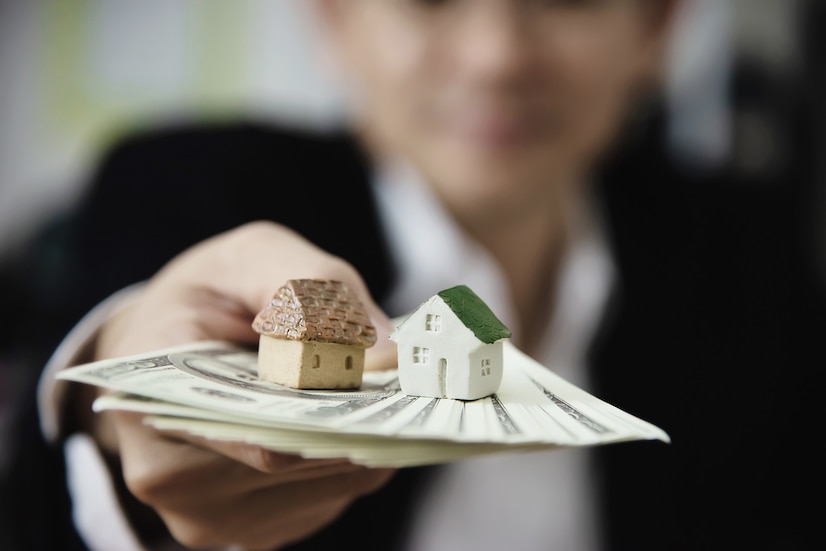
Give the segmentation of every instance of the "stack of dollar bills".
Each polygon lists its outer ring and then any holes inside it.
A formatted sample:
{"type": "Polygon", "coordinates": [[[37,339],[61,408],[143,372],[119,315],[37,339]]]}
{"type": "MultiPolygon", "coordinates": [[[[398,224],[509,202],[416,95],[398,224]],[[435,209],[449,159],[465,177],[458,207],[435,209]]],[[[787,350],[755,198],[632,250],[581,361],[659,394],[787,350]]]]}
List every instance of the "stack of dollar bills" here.
{"type": "Polygon", "coordinates": [[[484,454],[528,451],[552,448],[590,446],[640,440],[671,441],[665,431],[614,406],[569,383],[510,344],[505,342],[503,379],[497,394],[471,401],[411,396],[400,391],[396,370],[366,371],[360,389],[346,391],[298,390],[258,379],[256,352],[226,342],[206,341],[129,357],[100,361],[67,369],[59,373],[59,378],[112,389],[94,402],[94,411],[117,409],[146,413],[145,422],[159,429],[185,431],[212,439],[250,442],[278,452],[294,453],[309,458],[345,457],[358,464],[370,466],[399,467],[444,463],[484,454]]]}

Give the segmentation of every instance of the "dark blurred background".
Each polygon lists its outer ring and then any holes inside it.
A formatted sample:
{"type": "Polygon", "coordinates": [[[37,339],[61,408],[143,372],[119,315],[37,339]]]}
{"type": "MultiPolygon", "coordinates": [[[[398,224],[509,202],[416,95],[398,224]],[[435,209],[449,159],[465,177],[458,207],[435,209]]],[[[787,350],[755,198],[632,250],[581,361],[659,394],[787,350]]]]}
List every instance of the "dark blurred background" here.
{"type": "MultiPolygon", "coordinates": [[[[31,236],[75,201],[101,150],[123,132],[170,118],[210,120],[249,116],[324,129],[339,124],[343,115],[342,102],[313,37],[313,27],[302,0],[178,0],[0,0],[0,312],[0,475],[10,451],[5,439],[15,428],[12,409],[23,388],[35,383],[47,351],[27,351],[17,318],[27,303],[25,279],[38,277],[19,268],[31,236]]],[[[758,185],[790,161],[791,133],[809,135],[807,142],[824,150],[824,73],[819,53],[826,51],[822,32],[826,3],[821,0],[687,0],[679,21],[666,68],[669,148],[687,170],[704,170],[726,164],[758,185]]],[[[812,256],[826,282],[826,252],[818,248],[826,231],[826,190],[819,184],[813,200],[812,256]]],[[[816,173],[824,175],[822,162],[816,173]]]]}

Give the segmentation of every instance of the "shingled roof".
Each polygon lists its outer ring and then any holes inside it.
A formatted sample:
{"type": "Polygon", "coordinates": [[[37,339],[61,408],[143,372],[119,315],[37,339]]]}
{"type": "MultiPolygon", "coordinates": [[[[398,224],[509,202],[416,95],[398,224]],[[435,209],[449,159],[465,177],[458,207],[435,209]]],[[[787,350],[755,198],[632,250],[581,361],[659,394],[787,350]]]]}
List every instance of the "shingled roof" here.
{"type": "Polygon", "coordinates": [[[376,332],[363,305],[343,282],[334,280],[300,279],[293,279],[286,282],[275,294],[272,299],[257,315],[251,327],[260,334],[278,338],[302,341],[313,341],[342,344],[367,348],[376,343],[376,332]]]}

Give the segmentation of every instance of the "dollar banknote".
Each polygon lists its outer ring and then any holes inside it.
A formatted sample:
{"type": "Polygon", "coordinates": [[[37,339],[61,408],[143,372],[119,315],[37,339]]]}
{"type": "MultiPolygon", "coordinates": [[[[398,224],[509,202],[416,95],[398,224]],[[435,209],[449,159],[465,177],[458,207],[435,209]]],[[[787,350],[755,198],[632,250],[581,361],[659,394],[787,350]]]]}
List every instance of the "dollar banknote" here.
{"type": "Polygon", "coordinates": [[[569,383],[507,342],[504,351],[504,374],[500,388],[494,395],[471,401],[413,396],[402,393],[395,370],[365,371],[362,386],[355,390],[299,390],[258,379],[256,352],[226,342],[208,341],[129,357],[100,361],[63,370],[58,378],[107,388],[113,391],[98,398],[93,407],[97,411],[116,409],[146,413],[145,421],[159,429],[185,431],[214,439],[250,442],[269,449],[312,457],[347,457],[357,463],[374,466],[410,466],[449,462],[481,454],[528,451],[558,447],[590,446],[640,440],[671,441],[665,431],[590,394],[569,383]]]}

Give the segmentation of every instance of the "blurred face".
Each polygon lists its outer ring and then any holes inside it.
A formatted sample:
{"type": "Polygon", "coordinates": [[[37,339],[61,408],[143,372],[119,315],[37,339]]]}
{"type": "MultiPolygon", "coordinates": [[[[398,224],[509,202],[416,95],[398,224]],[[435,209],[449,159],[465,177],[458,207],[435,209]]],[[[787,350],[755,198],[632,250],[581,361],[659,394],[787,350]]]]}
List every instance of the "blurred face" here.
{"type": "Polygon", "coordinates": [[[662,19],[655,17],[649,0],[338,0],[325,4],[333,45],[359,100],[359,119],[366,134],[379,148],[412,161],[450,206],[488,211],[534,202],[543,194],[553,194],[553,187],[580,180],[618,130],[642,81],[652,73],[664,27],[662,19]]]}

